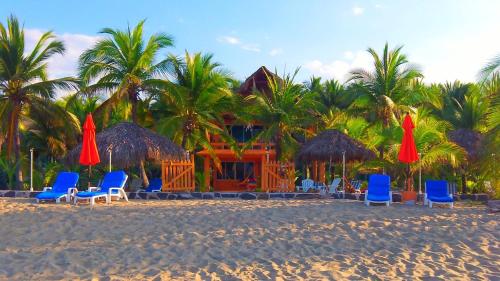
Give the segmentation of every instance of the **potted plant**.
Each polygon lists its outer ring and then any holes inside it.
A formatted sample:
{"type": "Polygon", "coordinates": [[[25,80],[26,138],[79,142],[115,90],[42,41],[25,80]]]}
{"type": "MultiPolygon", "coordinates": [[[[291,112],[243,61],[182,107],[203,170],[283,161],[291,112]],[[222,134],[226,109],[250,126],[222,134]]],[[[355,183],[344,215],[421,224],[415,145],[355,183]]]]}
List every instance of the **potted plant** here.
{"type": "Polygon", "coordinates": [[[415,204],[417,200],[417,193],[418,192],[414,191],[413,185],[413,181],[411,177],[407,177],[406,182],[406,189],[401,193],[402,199],[403,202],[408,203],[415,204]]]}

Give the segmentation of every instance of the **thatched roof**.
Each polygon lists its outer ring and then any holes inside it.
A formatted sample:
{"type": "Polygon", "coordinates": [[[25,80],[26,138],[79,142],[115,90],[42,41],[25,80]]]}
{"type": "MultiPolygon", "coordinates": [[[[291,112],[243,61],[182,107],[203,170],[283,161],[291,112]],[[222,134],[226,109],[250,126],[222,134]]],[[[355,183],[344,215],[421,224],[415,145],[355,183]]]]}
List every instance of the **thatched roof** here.
{"type": "MultiPolygon", "coordinates": [[[[142,161],[178,160],[186,157],[186,152],[180,147],[167,138],[156,133],[150,130],[129,122],[122,122],[104,130],[96,135],[96,141],[99,153],[101,159],[101,163],[108,163],[110,148],[112,152],[112,163],[114,167],[121,168],[125,168],[138,165],[142,161]]],[[[67,162],[71,164],[78,164],[80,154],[82,145],[80,144],[69,152],[66,158],[67,162]]]]}
{"type": "Polygon", "coordinates": [[[273,77],[276,79],[281,80],[277,75],[269,70],[265,66],[261,66],[261,67],[246,79],[241,85],[238,93],[244,96],[247,96],[251,94],[256,90],[267,94],[270,90],[268,82],[268,77],[273,77]]]}
{"type": "Polygon", "coordinates": [[[346,151],[346,161],[349,162],[370,160],[376,157],[374,153],[368,149],[360,142],[351,138],[337,130],[327,130],[306,142],[301,149],[298,155],[298,159],[304,161],[325,161],[342,162],[342,152],[346,151]]]}
{"type": "Polygon", "coordinates": [[[458,129],[449,132],[448,135],[451,141],[452,141],[466,150],[469,160],[477,160],[481,152],[484,137],[482,134],[469,129],[458,129]]]}

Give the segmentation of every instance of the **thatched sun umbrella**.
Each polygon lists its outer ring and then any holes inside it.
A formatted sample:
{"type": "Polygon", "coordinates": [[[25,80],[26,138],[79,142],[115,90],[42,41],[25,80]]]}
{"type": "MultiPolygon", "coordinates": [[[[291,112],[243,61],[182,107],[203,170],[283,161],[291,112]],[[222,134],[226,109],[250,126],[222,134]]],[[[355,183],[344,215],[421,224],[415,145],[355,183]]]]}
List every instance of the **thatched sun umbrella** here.
{"type": "MultiPolygon", "coordinates": [[[[477,161],[482,151],[484,136],[482,134],[469,129],[459,129],[448,132],[449,139],[464,149],[467,153],[467,159],[472,162],[477,161]]],[[[467,187],[467,183],[465,169],[465,164],[462,164],[461,175],[462,192],[466,193],[467,187]]]]}
{"type": "Polygon", "coordinates": [[[360,142],[351,138],[345,134],[337,130],[326,130],[315,137],[307,141],[302,147],[298,155],[299,160],[308,162],[315,161],[330,162],[343,163],[343,180],[345,177],[345,162],[367,161],[376,158],[375,153],[368,149],[360,142]]]}
{"type": "Polygon", "coordinates": [[[482,142],[484,138],[482,134],[469,129],[459,129],[448,132],[448,135],[451,141],[452,141],[461,147],[464,148],[467,153],[469,160],[474,161],[478,159],[481,152],[482,146],[482,142]]]}
{"type": "MultiPolygon", "coordinates": [[[[150,130],[129,122],[122,122],[104,130],[96,135],[96,141],[99,154],[102,159],[108,158],[111,151],[113,166],[117,168],[125,168],[140,165],[144,183],[146,186],[148,182],[144,167],[144,161],[178,160],[186,158],[186,152],[180,147],[167,138],[156,133],[150,130]]],[[[67,162],[71,164],[78,163],[79,155],[82,148],[80,144],[69,152],[66,158],[67,162]]]]}

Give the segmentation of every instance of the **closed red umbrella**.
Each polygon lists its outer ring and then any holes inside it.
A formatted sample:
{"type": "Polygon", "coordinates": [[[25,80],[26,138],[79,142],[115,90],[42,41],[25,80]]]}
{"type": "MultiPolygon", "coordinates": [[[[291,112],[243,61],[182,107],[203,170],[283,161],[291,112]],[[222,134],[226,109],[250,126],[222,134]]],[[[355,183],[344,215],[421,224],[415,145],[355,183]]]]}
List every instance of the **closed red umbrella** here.
{"type": "Polygon", "coordinates": [[[399,161],[408,164],[407,169],[407,189],[408,191],[412,190],[411,182],[409,178],[410,174],[410,168],[409,164],[414,162],[418,160],[419,158],[414,139],[413,134],[413,130],[415,126],[409,114],[407,114],[404,119],[402,126],[404,132],[400,149],[398,157],[399,161]]]}
{"type": "Polygon", "coordinates": [[[80,164],[89,166],[89,184],[90,186],[91,166],[98,164],[100,160],[99,154],[97,148],[95,136],[95,127],[92,116],[91,114],[88,114],[86,118],[85,122],[83,126],[83,139],[82,148],[79,161],[80,164]]]}

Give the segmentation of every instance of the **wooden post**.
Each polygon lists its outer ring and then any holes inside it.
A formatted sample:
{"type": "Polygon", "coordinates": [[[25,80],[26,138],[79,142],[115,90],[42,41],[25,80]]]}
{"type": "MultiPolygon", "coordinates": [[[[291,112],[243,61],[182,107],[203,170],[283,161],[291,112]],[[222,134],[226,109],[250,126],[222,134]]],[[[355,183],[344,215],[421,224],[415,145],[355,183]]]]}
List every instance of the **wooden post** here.
{"type": "Polygon", "coordinates": [[[204,178],[205,192],[209,191],[210,189],[210,160],[208,156],[204,157],[204,178]]]}
{"type": "Polygon", "coordinates": [[[319,165],[319,182],[326,184],[324,183],[326,183],[325,168],[325,162],[321,162],[319,165]]]}
{"type": "Polygon", "coordinates": [[[265,170],[266,164],[265,166],[266,160],[266,156],[263,155],[261,158],[261,191],[265,191],[265,190],[267,187],[266,179],[267,177],[265,170]]]}
{"type": "Polygon", "coordinates": [[[165,184],[166,186],[166,182],[165,171],[166,167],[164,159],[161,163],[161,175],[162,181],[162,185],[161,189],[163,193],[164,192],[166,191],[165,184]]]}
{"type": "Polygon", "coordinates": [[[312,173],[312,177],[313,181],[317,182],[319,181],[318,176],[318,163],[317,161],[313,161],[312,173]]]}

